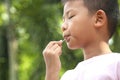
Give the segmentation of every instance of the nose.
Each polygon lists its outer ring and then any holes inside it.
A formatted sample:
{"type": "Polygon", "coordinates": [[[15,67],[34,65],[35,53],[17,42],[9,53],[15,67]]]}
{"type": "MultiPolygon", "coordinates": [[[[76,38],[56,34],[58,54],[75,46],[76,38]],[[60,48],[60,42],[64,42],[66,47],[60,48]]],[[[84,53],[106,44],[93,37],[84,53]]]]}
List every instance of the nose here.
{"type": "Polygon", "coordinates": [[[67,30],[67,24],[64,22],[61,27],[63,32],[66,30],[67,30]]]}

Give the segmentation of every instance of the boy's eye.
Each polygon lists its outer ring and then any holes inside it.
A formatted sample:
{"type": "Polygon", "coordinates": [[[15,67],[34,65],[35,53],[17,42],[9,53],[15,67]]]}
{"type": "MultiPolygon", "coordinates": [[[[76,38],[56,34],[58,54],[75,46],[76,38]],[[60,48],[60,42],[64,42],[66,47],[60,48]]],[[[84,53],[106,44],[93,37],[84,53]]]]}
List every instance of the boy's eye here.
{"type": "Polygon", "coordinates": [[[70,16],[67,18],[70,19],[74,17],[74,15],[70,16]]]}

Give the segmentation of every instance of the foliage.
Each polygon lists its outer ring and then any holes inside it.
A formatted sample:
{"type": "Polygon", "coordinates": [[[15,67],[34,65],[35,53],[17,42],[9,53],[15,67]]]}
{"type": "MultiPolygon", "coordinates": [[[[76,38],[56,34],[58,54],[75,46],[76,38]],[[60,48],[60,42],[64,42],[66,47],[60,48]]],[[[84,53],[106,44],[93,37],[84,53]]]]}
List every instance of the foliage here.
{"type": "MultiPolygon", "coordinates": [[[[20,80],[44,80],[45,70],[45,64],[43,59],[42,52],[44,48],[48,43],[49,42],[53,40],[59,40],[63,39],[60,26],[62,21],[62,10],[63,6],[61,5],[60,0],[11,0],[10,5],[11,3],[10,10],[10,25],[11,23],[14,27],[14,33],[16,36],[18,43],[18,52],[16,53],[17,55],[17,79],[20,80]]],[[[9,56],[7,50],[8,49],[7,42],[8,42],[7,39],[6,29],[9,24],[7,23],[8,15],[6,14],[5,1],[6,0],[2,0],[1,2],[0,0],[0,80],[8,80],[8,56],[9,56]]],[[[61,76],[66,70],[71,69],[79,62],[83,60],[83,55],[81,54],[82,52],[83,51],[79,50],[72,51],[68,49],[65,43],[63,43],[63,54],[61,57],[62,65],[62,69],[60,75],[61,76]]],[[[120,23],[118,26],[117,32],[111,40],[113,40],[112,41],[110,45],[112,50],[115,51],[120,52],[120,41],[119,43],[120,35],[120,23]]]]}

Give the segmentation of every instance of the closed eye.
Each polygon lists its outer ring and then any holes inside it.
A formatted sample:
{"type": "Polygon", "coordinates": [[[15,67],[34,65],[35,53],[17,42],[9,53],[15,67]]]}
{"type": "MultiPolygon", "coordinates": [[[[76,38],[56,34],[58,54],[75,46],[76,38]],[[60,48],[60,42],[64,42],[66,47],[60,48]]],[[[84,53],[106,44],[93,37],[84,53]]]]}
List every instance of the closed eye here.
{"type": "Polygon", "coordinates": [[[74,15],[73,15],[69,17],[67,18],[70,19],[74,17],[74,15]]]}

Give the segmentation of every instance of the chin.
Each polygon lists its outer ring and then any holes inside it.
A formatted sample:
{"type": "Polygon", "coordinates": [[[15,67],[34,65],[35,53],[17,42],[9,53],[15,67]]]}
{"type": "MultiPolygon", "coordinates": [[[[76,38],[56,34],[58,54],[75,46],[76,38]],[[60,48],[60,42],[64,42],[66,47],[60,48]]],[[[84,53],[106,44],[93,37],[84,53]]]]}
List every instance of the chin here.
{"type": "Polygon", "coordinates": [[[68,48],[72,50],[80,49],[80,48],[72,45],[68,45],[67,43],[68,48]]]}

